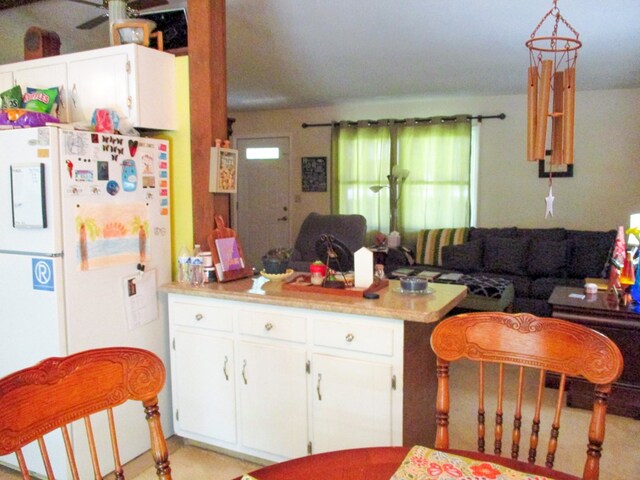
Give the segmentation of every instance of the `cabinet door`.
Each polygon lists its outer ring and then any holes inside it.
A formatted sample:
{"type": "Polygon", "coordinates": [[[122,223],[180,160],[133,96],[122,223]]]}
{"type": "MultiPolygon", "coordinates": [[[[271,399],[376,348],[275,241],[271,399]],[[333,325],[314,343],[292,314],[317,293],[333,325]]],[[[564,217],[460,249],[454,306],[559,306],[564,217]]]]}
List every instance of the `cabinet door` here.
{"type": "Polygon", "coordinates": [[[238,375],[240,397],[242,444],[246,447],[289,458],[304,456],[307,450],[308,434],[306,367],[306,353],[305,349],[286,346],[275,346],[246,342],[239,342],[239,353],[238,375]]]}
{"type": "Polygon", "coordinates": [[[174,337],[175,345],[172,367],[172,380],[174,391],[174,408],[178,410],[176,429],[185,436],[189,436],[189,432],[230,443],[237,442],[236,423],[235,390],[233,367],[233,343],[231,339],[211,336],[204,332],[193,333],[177,330],[174,337]]]}
{"type": "Polygon", "coordinates": [[[14,86],[13,79],[13,73],[9,71],[7,72],[0,72],[0,92],[3,92],[9,89],[14,86]]]}
{"type": "Polygon", "coordinates": [[[312,399],[312,431],[313,453],[370,446],[392,446],[392,366],[388,364],[357,360],[321,354],[315,354],[312,359],[311,391],[312,399]]]}
{"type": "MultiPolygon", "coordinates": [[[[65,63],[57,63],[55,64],[36,66],[18,69],[14,70],[14,83],[19,84],[22,89],[24,95],[28,87],[42,89],[54,87],[58,87],[59,91],[59,100],[58,117],[61,122],[68,122],[67,95],[66,87],[67,83],[67,67],[65,63]]],[[[55,116],[55,111],[51,113],[55,116]]]]}
{"type": "Polygon", "coordinates": [[[69,81],[68,86],[69,90],[70,116],[72,121],[90,123],[95,108],[102,108],[114,110],[122,117],[128,117],[130,122],[135,125],[136,121],[131,118],[131,102],[129,86],[129,70],[128,57],[126,53],[117,53],[69,62],[69,81]]]}

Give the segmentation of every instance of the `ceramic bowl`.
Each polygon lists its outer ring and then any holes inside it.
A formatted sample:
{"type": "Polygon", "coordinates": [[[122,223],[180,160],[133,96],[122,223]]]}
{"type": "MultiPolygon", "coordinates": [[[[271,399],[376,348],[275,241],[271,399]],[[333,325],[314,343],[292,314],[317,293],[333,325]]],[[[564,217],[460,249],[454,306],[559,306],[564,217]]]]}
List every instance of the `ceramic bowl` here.
{"type": "Polygon", "coordinates": [[[287,279],[293,274],[294,270],[289,268],[290,269],[287,269],[285,273],[277,274],[266,273],[265,270],[261,270],[260,274],[271,281],[278,282],[283,281],[287,279]]]}
{"type": "Polygon", "coordinates": [[[406,292],[423,292],[426,290],[428,282],[425,278],[421,278],[416,276],[408,276],[400,279],[401,289],[406,292]]]}

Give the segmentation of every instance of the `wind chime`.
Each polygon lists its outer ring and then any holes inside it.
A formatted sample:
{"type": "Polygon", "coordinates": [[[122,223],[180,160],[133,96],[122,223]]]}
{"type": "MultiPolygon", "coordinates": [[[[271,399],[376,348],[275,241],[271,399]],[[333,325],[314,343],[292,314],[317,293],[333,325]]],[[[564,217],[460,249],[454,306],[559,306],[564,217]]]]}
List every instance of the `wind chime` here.
{"type": "Polygon", "coordinates": [[[557,0],[553,0],[553,6],[544,16],[533,31],[529,40],[525,43],[530,53],[530,66],[528,70],[528,111],[527,134],[527,160],[532,161],[545,161],[548,123],[551,118],[551,148],[549,182],[549,193],[545,200],[546,204],[545,219],[553,215],[553,207],[552,176],[553,166],[573,164],[575,86],[575,68],[577,57],[577,51],[583,44],[578,40],[579,34],[562,16],[557,6],[557,0]],[[545,23],[549,24],[553,22],[551,34],[546,36],[539,32],[545,23]],[[566,36],[559,36],[559,26],[569,31],[566,36]]]}

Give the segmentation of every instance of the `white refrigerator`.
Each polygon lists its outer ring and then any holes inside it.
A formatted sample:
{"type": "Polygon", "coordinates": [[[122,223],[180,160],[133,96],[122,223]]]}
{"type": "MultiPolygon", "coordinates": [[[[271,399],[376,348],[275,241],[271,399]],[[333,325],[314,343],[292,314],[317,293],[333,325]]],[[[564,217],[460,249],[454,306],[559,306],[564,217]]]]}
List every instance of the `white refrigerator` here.
{"type": "MultiPolygon", "coordinates": [[[[158,294],[157,286],[171,280],[169,194],[169,144],[164,140],[68,130],[56,126],[15,130],[0,130],[0,343],[0,377],[51,356],[62,356],[87,349],[118,345],[145,348],[158,354],[168,368],[169,354],[166,301],[158,294]]],[[[149,438],[142,406],[138,401],[115,410],[123,462],[128,461],[149,448],[149,438]]],[[[59,431],[45,437],[57,478],[68,478],[64,448],[59,431]]],[[[82,478],[92,478],[84,427],[81,423],[71,428],[82,478]]],[[[168,384],[159,398],[165,435],[173,434],[168,384]]],[[[37,473],[44,473],[37,446],[32,444],[26,451],[29,468],[37,473]]],[[[109,444],[101,445],[101,467],[113,465],[109,444]]],[[[106,417],[92,418],[94,430],[107,429],[106,417]]],[[[0,462],[16,465],[15,456],[4,456],[0,462]]]]}

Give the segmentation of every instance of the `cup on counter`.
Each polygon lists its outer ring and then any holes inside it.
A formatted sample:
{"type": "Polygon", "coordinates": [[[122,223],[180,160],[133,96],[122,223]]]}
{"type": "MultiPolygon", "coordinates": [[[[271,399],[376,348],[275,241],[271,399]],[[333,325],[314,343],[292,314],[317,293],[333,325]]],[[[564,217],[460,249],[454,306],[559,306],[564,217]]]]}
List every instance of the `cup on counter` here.
{"type": "Polygon", "coordinates": [[[199,255],[202,260],[204,268],[208,268],[213,267],[212,255],[211,252],[207,251],[208,252],[201,252],[199,255]]]}
{"type": "Polygon", "coordinates": [[[596,294],[598,289],[596,284],[594,283],[586,283],[584,286],[584,288],[585,294],[590,295],[596,294]]]}
{"type": "Polygon", "coordinates": [[[322,285],[325,277],[327,269],[326,265],[321,262],[315,262],[310,265],[309,271],[310,269],[310,282],[314,285],[322,285]]]}

